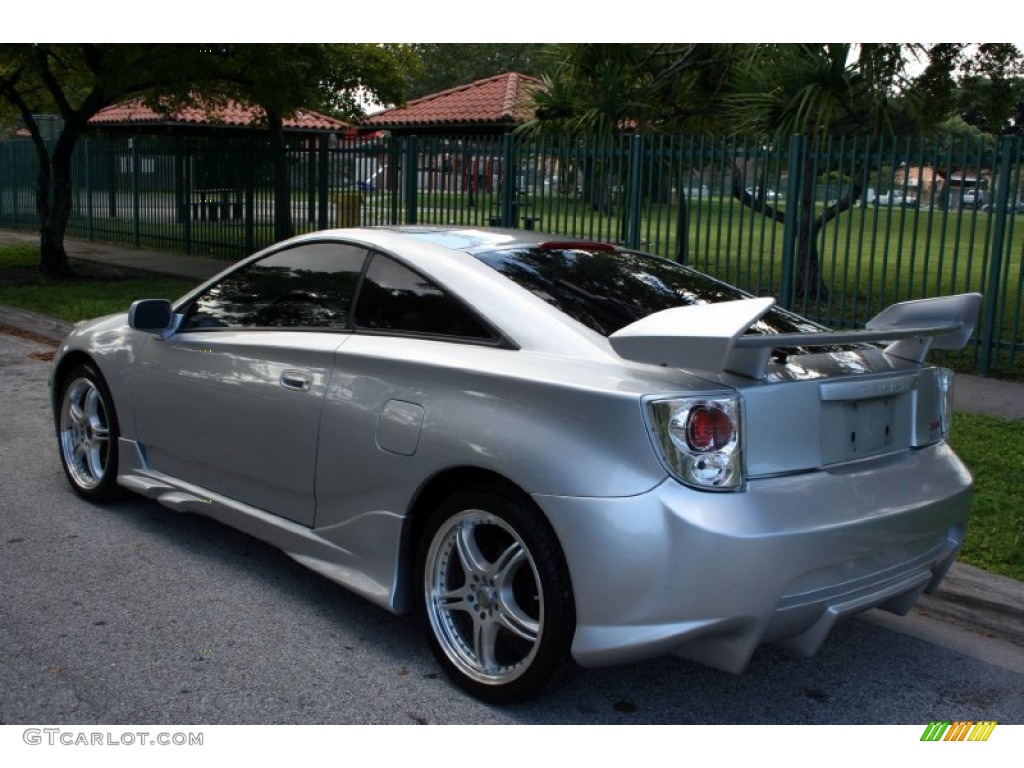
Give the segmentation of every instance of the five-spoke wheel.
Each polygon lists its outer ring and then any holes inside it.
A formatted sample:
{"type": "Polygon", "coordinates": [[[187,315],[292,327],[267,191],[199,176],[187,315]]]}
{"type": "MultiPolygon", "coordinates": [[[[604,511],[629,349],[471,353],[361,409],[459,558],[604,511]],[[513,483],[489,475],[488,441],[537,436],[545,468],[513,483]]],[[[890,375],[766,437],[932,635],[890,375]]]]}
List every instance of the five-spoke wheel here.
{"type": "Polygon", "coordinates": [[[116,494],[117,450],[118,429],[112,402],[105,384],[99,374],[90,365],[82,365],[73,370],[65,379],[60,398],[58,428],[58,437],[63,468],[75,491],[86,498],[97,500],[108,498],[116,494]]]}
{"type": "Polygon", "coordinates": [[[457,684],[481,698],[499,703],[521,699],[552,683],[568,664],[574,623],[574,611],[566,564],[553,533],[539,511],[529,501],[510,494],[480,491],[455,494],[434,513],[422,542],[418,569],[422,603],[434,653],[457,684]]]}

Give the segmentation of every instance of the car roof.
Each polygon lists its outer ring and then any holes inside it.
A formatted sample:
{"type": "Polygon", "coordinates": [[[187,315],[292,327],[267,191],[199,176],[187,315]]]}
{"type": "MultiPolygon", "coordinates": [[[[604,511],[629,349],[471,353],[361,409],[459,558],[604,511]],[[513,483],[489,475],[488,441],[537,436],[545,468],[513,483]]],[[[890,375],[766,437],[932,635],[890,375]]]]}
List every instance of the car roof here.
{"type": "Polygon", "coordinates": [[[596,359],[619,359],[603,336],[573,320],[564,313],[477,259],[472,254],[500,248],[539,244],[551,241],[552,235],[514,229],[401,225],[316,231],[272,246],[270,252],[305,242],[341,241],[373,247],[393,256],[425,274],[455,294],[493,324],[517,346],[536,351],[596,359]]]}
{"type": "MultiPolygon", "coordinates": [[[[552,240],[551,236],[539,232],[506,228],[484,228],[467,226],[409,225],[374,227],[369,229],[387,232],[393,232],[442,247],[474,254],[491,249],[520,245],[538,245],[552,240]]],[[[559,238],[563,241],[567,238],[559,238]]]]}

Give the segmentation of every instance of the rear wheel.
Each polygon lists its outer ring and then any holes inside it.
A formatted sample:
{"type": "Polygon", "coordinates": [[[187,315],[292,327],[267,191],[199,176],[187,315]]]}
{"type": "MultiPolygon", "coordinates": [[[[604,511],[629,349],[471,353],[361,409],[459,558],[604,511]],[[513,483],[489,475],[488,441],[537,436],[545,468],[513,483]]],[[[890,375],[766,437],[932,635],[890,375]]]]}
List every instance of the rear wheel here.
{"type": "Polygon", "coordinates": [[[64,471],[75,491],[84,498],[95,501],[108,500],[117,496],[120,490],[116,482],[118,452],[117,445],[119,434],[113,403],[108,388],[99,373],[90,364],[83,364],[73,369],[65,379],[61,391],[57,425],[60,453],[64,471]]]}
{"type": "Polygon", "coordinates": [[[552,529],[530,500],[499,489],[483,489],[458,493],[448,498],[434,513],[421,540],[418,561],[418,594],[433,652],[455,684],[477,697],[497,704],[523,700],[560,680],[571,664],[570,649],[575,626],[575,610],[567,566],[552,529]]]}

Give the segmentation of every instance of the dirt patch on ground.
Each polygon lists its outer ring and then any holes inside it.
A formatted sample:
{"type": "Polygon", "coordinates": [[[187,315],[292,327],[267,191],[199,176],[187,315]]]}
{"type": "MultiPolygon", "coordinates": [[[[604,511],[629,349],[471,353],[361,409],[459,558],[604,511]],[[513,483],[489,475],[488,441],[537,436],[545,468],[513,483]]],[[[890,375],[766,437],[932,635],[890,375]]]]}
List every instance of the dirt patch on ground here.
{"type": "MultiPolygon", "coordinates": [[[[0,324],[0,333],[21,338],[48,346],[55,347],[59,344],[53,340],[37,334],[8,325],[0,324]]],[[[33,359],[48,360],[52,360],[53,356],[52,352],[44,353],[33,353],[33,359]],[[49,357],[35,357],[35,355],[49,355],[49,357]]]]}

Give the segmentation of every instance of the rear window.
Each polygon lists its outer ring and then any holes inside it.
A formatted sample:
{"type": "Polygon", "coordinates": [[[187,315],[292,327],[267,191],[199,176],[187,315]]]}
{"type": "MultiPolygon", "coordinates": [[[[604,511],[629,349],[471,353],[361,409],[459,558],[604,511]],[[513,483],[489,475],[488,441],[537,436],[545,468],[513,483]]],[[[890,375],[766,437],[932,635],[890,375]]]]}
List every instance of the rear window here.
{"type": "MultiPolygon", "coordinates": [[[[549,249],[522,247],[477,253],[476,257],[507,277],[585,325],[606,336],[653,313],[670,308],[750,298],[749,294],[694,270],[661,258],[626,250],[549,249]]],[[[769,334],[821,331],[821,327],[778,307],[774,307],[750,331],[754,333],[769,334]]]]}

